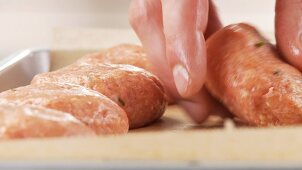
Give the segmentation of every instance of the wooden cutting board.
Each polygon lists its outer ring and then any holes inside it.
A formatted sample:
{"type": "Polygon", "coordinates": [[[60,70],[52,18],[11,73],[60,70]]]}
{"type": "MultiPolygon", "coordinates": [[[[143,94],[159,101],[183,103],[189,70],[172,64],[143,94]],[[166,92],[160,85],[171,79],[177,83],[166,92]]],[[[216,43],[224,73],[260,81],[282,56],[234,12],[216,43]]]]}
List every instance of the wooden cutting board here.
{"type": "Polygon", "coordinates": [[[199,162],[203,163],[208,162],[243,162],[252,161],[253,163],[266,161],[270,162],[287,163],[300,162],[302,157],[302,134],[301,136],[302,127],[257,128],[253,128],[243,127],[239,128],[234,126],[232,122],[228,120],[223,123],[218,121],[217,124],[195,125],[179,107],[169,107],[164,117],[153,125],[145,128],[134,130],[128,134],[120,136],[86,137],[63,138],[41,139],[33,139],[6,141],[0,141],[0,161],[10,161],[14,160],[21,161],[69,161],[73,162],[84,161],[106,161],[110,160],[129,161],[141,160],[148,161],[191,162],[199,162]]]}
{"type": "MultiPolygon", "coordinates": [[[[302,126],[290,127],[276,127],[266,128],[244,127],[236,127],[231,120],[222,120],[216,117],[211,117],[208,121],[201,125],[196,125],[186,114],[181,108],[174,106],[168,108],[163,118],[151,126],[130,131],[128,135],[116,136],[90,137],[63,138],[41,139],[35,139],[4,141],[0,141],[0,161],[8,160],[53,161],[93,161],[116,160],[135,160],[170,161],[187,162],[191,161],[206,162],[229,161],[233,162],[244,161],[253,161],[284,162],[298,162],[302,160],[302,126]]],[[[55,59],[52,63],[52,68],[55,69],[70,62],[76,58],[88,52],[105,48],[116,44],[128,42],[131,43],[139,43],[134,33],[128,30],[108,30],[86,29],[55,29],[54,34],[54,50],[53,54],[55,59]],[[62,59],[70,57],[65,61],[62,59]]]]}
{"type": "Polygon", "coordinates": [[[301,160],[302,150],[302,135],[300,135],[302,127],[262,128],[235,127],[233,123],[228,120],[223,122],[211,120],[209,124],[195,125],[179,107],[173,107],[169,107],[162,119],[151,126],[131,131],[128,135],[116,136],[93,137],[58,138],[46,139],[35,139],[4,141],[0,141],[0,160],[28,160],[33,161],[37,160],[52,161],[62,161],[66,160],[73,161],[130,160],[140,160],[181,161],[187,162],[190,161],[243,161],[254,160],[263,161],[297,161],[301,160]]]}

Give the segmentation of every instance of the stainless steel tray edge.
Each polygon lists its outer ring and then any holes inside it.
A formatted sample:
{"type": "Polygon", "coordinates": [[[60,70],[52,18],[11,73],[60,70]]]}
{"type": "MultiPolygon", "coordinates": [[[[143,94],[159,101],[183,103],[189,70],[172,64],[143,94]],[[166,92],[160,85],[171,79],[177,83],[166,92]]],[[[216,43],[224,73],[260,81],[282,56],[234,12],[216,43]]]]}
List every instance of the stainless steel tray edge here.
{"type": "Polygon", "coordinates": [[[7,57],[0,61],[0,92],[6,90],[29,84],[31,80],[35,75],[40,73],[49,71],[50,65],[50,50],[46,49],[27,49],[20,52],[15,53],[7,57]]]}

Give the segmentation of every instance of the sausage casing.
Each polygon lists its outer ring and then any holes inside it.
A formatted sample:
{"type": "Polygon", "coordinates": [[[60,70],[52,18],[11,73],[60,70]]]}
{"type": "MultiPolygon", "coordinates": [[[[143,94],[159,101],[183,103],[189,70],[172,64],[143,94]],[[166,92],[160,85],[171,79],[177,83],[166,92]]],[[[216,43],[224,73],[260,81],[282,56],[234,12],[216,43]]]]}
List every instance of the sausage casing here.
{"type": "Polygon", "coordinates": [[[208,39],[206,43],[207,47],[208,66],[206,86],[212,95],[221,101],[230,111],[249,124],[258,125],[281,125],[302,123],[302,75],[298,70],[282,61],[274,46],[268,43],[259,33],[254,27],[246,24],[235,24],[226,27],[217,32],[208,39]]]}
{"type": "Polygon", "coordinates": [[[49,83],[45,83],[43,84],[31,85],[17,88],[0,93],[0,103],[10,103],[19,105],[28,104],[34,105],[41,106],[69,113],[85,124],[96,132],[96,134],[119,134],[128,133],[129,125],[127,116],[123,109],[122,109],[115,103],[105,96],[95,91],[86,88],[81,86],[73,85],[69,84],[49,83]]]}
{"type": "Polygon", "coordinates": [[[29,138],[51,137],[74,136],[82,136],[93,135],[96,133],[89,128],[84,124],[71,115],[71,114],[41,107],[30,105],[22,105],[4,104],[0,104],[0,139],[6,139],[29,138]]]}
{"type": "Polygon", "coordinates": [[[152,74],[144,70],[134,66],[127,65],[105,64],[83,64],[75,63],[59,70],[53,72],[45,73],[35,76],[31,84],[41,84],[49,82],[70,83],[87,87],[100,93],[108,97],[125,110],[128,116],[130,128],[138,128],[153,122],[161,117],[165,110],[166,102],[164,90],[158,79],[152,74]]]}

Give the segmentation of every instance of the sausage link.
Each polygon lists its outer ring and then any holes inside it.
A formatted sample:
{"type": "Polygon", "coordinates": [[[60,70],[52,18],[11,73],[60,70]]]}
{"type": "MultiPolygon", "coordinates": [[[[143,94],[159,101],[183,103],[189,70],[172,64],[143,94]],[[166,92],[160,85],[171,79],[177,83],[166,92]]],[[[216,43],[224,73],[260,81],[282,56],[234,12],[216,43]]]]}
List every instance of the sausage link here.
{"type": "Polygon", "coordinates": [[[80,136],[95,135],[95,133],[89,128],[70,114],[54,110],[36,106],[30,105],[22,105],[4,104],[0,104],[0,139],[8,139],[31,138],[51,137],[74,136],[80,136]]]}
{"type": "Polygon", "coordinates": [[[75,85],[59,83],[46,83],[40,84],[32,85],[21,87],[0,93],[0,103],[8,104],[7,103],[19,105],[28,104],[34,105],[41,106],[69,113],[85,124],[96,132],[96,134],[123,134],[128,132],[129,126],[128,119],[126,113],[115,103],[105,96],[95,91],[88,89],[84,87],[75,85]]]}
{"type": "Polygon", "coordinates": [[[302,123],[302,75],[297,69],[282,61],[274,46],[268,43],[266,39],[262,37],[254,27],[246,24],[234,24],[224,28],[214,34],[206,42],[207,47],[208,67],[206,86],[212,95],[218,99],[234,114],[244,121],[250,124],[262,126],[269,125],[284,125],[302,123]]]}
{"type": "Polygon", "coordinates": [[[160,118],[163,114],[167,103],[165,97],[164,89],[158,79],[152,74],[140,68],[128,65],[102,64],[89,64],[75,63],[59,70],[53,72],[45,73],[35,76],[31,84],[40,84],[52,82],[66,83],[70,83],[83,86],[96,91],[108,97],[115,102],[126,111],[129,121],[130,128],[138,128],[149,124],[160,118]]]}
{"type": "Polygon", "coordinates": [[[79,63],[84,63],[93,64],[98,63],[117,64],[126,64],[135,66],[144,69],[148,71],[151,71],[151,65],[147,58],[146,54],[144,50],[141,46],[129,44],[122,44],[115,46],[100,52],[89,54],[84,56],[77,61],[79,63]]]}

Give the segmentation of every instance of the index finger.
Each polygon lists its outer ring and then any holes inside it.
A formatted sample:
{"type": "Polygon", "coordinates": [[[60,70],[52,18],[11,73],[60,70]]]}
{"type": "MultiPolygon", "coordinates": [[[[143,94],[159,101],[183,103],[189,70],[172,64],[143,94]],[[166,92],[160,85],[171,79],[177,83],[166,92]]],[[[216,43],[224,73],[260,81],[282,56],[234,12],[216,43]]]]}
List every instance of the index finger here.
{"type": "Polygon", "coordinates": [[[207,25],[208,11],[208,0],[162,0],[163,20],[163,24],[166,46],[166,56],[171,68],[177,89],[180,95],[187,98],[196,94],[201,88],[205,81],[206,71],[206,57],[205,40],[203,34],[207,25]]]}

